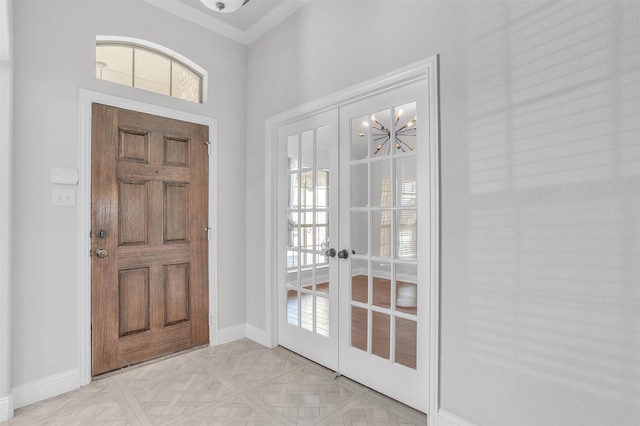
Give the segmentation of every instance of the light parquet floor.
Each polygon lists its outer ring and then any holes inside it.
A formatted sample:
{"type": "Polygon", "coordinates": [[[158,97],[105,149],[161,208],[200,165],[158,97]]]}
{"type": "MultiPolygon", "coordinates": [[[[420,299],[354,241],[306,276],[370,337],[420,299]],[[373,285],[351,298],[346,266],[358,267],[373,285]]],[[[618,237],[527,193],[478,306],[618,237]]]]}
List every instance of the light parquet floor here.
{"type": "Polygon", "coordinates": [[[199,349],[150,364],[127,370],[93,382],[83,388],[16,410],[14,418],[0,425],[230,425],[236,426],[297,425],[427,425],[426,415],[394,401],[344,377],[334,378],[334,373],[283,348],[269,349],[246,339],[227,344],[199,349]]]}

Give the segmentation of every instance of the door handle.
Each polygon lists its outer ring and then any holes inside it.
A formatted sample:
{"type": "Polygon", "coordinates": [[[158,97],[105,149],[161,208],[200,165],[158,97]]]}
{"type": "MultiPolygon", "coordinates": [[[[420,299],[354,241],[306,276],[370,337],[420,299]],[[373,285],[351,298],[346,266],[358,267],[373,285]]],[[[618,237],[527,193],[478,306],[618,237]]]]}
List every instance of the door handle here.
{"type": "Polygon", "coordinates": [[[325,255],[328,257],[335,257],[336,253],[336,250],[334,248],[330,248],[325,251],[325,255]]]}
{"type": "Polygon", "coordinates": [[[106,258],[108,255],[108,250],[104,249],[105,248],[101,248],[96,251],[96,253],[97,257],[102,258],[106,258]]]}
{"type": "Polygon", "coordinates": [[[349,256],[349,252],[345,249],[338,252],[338,257],[342,259],[347,259],[349,256]]]}

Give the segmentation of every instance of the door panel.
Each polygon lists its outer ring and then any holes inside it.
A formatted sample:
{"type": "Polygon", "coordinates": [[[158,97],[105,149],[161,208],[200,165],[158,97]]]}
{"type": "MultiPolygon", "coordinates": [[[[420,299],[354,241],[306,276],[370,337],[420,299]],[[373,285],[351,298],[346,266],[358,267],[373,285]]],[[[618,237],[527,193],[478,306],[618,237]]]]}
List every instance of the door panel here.
{"type": "Polygon", "coordinates": [[[279,343],[330,368],[337,369],[338,356],[337,291],[337,258],[330,258],[326,253],[338,239],[337,228],[333,222],[338,217],[337,212],[338,195],[337,190],[337,111],[322,114],[279,128],[279,138],[281,157],[279,162],[280,182],[284,183],[280,194],[282,216],[279,221],[280,250],[279,263],[279,343]]]}
{"type": "Polygon", "coordinates": [[[207,236],[208,182],[207,127],[102,105],[94,104],[92,123],[92,374],[95,375],[208,342],[208,249],[207,236]]]}
{"type": "Polygon", "coordinates": [[[341,192],[340,235],[341,246],[350,248],[351,256],[340,264],[340,372],[381,392],[422,410],[426,410],[428,398],[428,328],[426,310],[429,289],[428,252],[420,249],[428,246],[429,234],[424,230],[419,234],[418,223],[429,223],[427,193],[418,193],[418,187],[427,189],[428,167],[417,168],[418,164],[429,164],[427,144],[418,119],[421,107],[427,104],[423,82],[413,84],[343,107],[340,112],[341,189],[348,188],[341,192]]]}

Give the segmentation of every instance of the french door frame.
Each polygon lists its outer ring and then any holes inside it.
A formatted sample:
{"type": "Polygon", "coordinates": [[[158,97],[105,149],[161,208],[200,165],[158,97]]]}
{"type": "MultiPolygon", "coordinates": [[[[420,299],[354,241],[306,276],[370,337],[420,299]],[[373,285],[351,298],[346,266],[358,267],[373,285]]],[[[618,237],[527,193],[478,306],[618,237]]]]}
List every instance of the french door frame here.
{"type": "Polygon", "coordinates": [[[79,178],[77,199],[78,225],[78,248],[78,334],[79,386],[91,383],[91,258],[88,254],[91,250],[91,242],[89,235],[91,228],[91,150],[92,104],[98,103],[115,107],[209,126],[209,175],[208,179],[209,191],[209,223],[210,231],[208,264],[209,272],[209,346],[215,346],[217,333],[217,239],[216,192],[217,176],[217,120],[213,118],[102,93],[80,88],[79,99],[79,125],[78,150],[79,178]]]}
{"type": "Polygon", "coordinates": [[[429,333],[429,391],[428,412],[430,425],[437,425],[439,405],[439,356],[440,254],[439,151],[439,129],[438,56],[436,55],[382,76],[294,108],[267,119],[265,123],[265,239],[265,333],[261,343],[274,348],[278,343],[278,266],[277,259],[278,247],[277,222],[280,216],[277,198],[279,183],[277,177],[278,131],[280,127],[331,109],[340,108],[382,93],[419,81],[423,81],[428,91],[428,115],[421,120],[429,122],[429,154],[431,207],[430,244],[429,333]]]}

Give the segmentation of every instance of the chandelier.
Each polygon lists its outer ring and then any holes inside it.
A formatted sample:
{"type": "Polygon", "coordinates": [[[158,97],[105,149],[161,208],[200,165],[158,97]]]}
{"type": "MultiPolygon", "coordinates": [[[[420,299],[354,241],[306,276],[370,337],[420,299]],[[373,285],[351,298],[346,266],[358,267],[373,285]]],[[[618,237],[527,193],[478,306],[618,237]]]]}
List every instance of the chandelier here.
{"type": "MultiPolygon", "coordinates": [[[[366,127],[371,127],[371,135],[372,141],[376,147],[372,155],[377,155],[387,145],[387,155],[390,155],[393,145],[398,150],[405,152],[414,150],[413,146],[405,142],[403,138],[410,136],[416,136],[416,116],[409,120],[399,127],[399,124],[404,111],[403,109],[398,109],[394,125],[395,129],[394,142],[391,142],[392,134],[390,127],[384,124],[377,118],[373,115],[370,116],[371,123],[366,121],[362,123],[366,127]]],[[[365,137],[366,133],[359,133],[358,137],[365,137]]]]}

